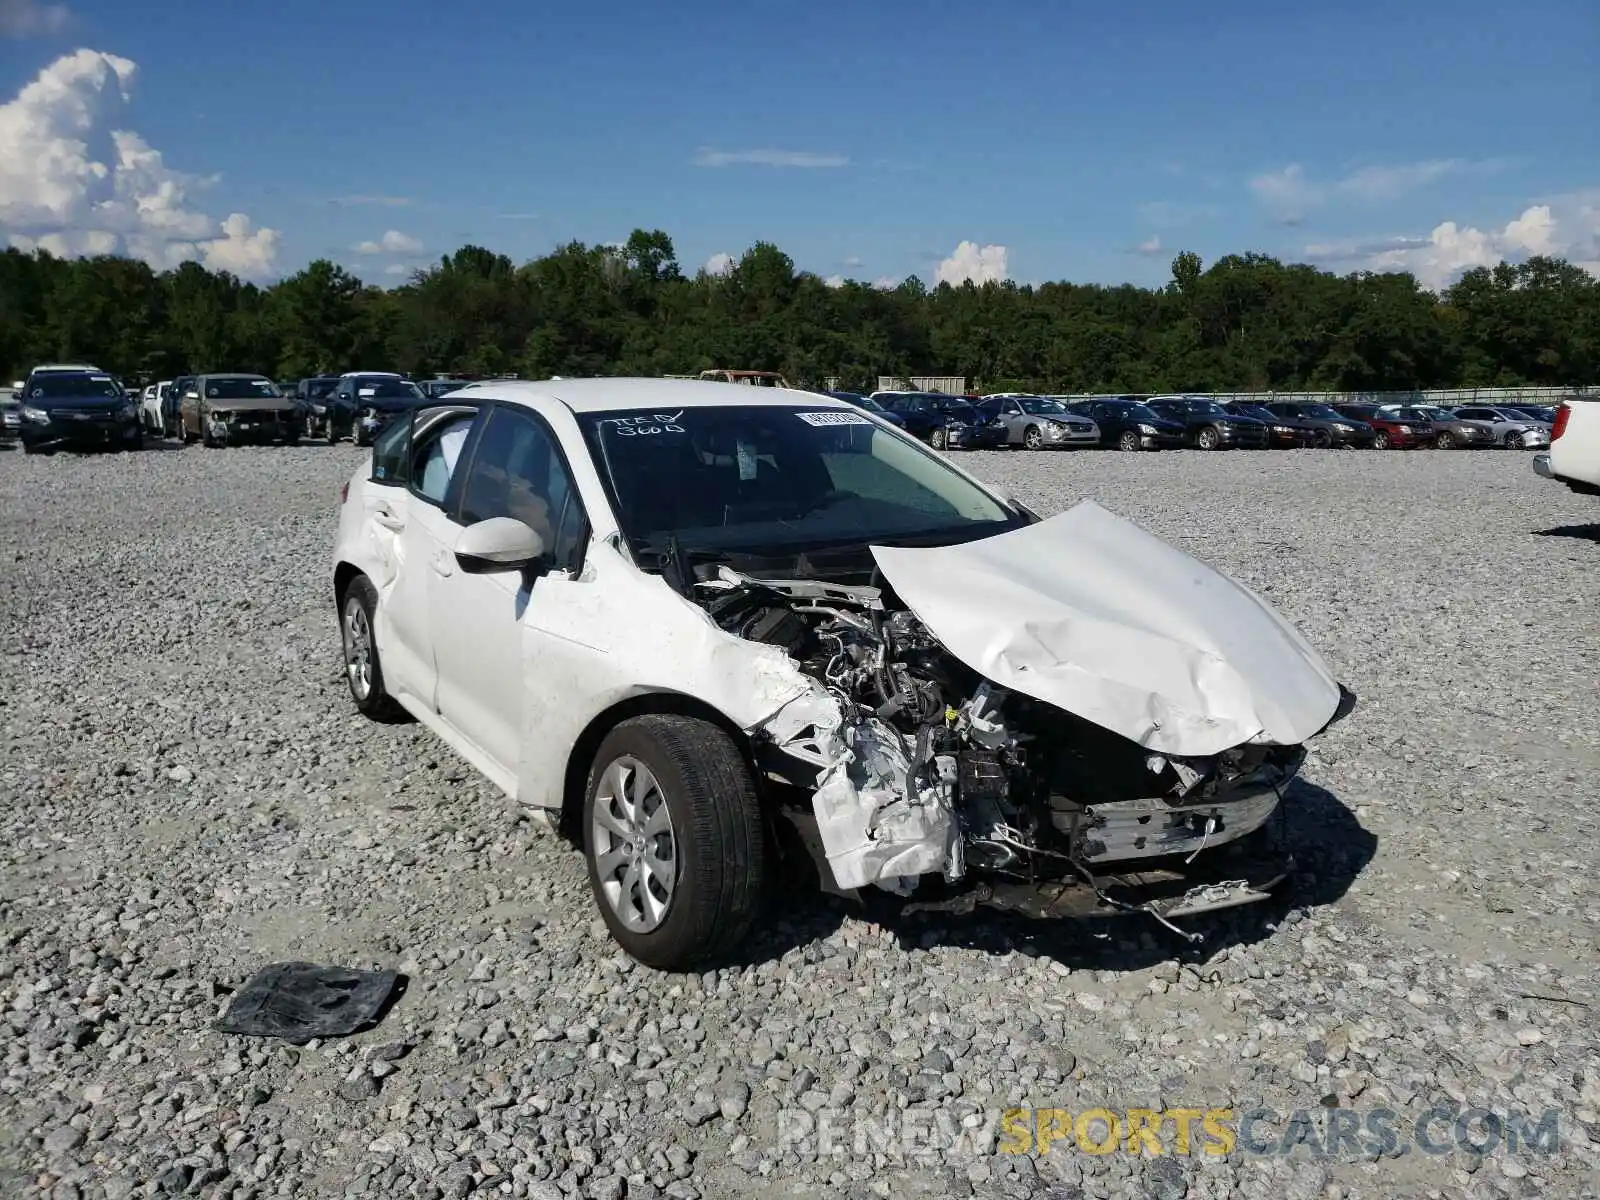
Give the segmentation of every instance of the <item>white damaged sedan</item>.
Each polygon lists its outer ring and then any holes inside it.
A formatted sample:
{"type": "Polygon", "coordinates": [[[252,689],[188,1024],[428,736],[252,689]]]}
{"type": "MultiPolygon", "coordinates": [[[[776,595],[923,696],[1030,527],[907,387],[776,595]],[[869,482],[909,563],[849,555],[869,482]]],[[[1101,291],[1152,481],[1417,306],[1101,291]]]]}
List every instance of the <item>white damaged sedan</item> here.
{"type": "Polygon", "coordinates": [[[375,718],[406,712],[428,726],[519,804],[541,812],[581,843],[599,908],[616,941],[643,964],[676,970],[723,956],[750,930],[782,845],[807,846],[830,890],[887,889],[920,906],[963,910],[980,903],[1050,917],[1142,912],[1164,922],[1262,898],[1289,870],[1271,827],[1311,739],[1354,704],[1306,641],[1256,594],[1090,502],[1045,521],[868,412],[817,395],[684,380],[497,381],[416,409],[387,428],[345,490],[332,571],[347,674],[357,708],[375,718]]]}

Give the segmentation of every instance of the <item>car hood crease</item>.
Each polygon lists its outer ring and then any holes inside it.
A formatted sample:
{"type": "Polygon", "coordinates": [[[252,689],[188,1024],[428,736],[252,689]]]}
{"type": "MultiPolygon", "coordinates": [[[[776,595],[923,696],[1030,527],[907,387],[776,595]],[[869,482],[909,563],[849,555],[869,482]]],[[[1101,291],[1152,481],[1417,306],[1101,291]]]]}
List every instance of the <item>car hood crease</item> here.
{"type": "Polygon", "coordinates": [[[1340,687],[1319,655],[1287,621],[1253,591],[1093,502],[1086,501],[1061,514],[1019,530],[965,544],[937,548],[871,547],[872,554],[897,595],[952,655],[993,682],[1080,716],[1161,754],[1209,756],[1250,741],[1293,746],[1325,728],[1340,703],[1340,687]]]}

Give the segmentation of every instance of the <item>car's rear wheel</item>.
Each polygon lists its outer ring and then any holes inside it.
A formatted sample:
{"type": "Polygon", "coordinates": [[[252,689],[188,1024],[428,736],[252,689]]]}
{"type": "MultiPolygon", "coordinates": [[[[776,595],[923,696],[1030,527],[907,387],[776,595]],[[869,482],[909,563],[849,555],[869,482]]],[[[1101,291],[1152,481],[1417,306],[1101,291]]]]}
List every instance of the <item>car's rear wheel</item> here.
{"type": "Polygon", "coordinates": [[[947,442],[947,435],[945,430],[941,427],[935,427],[930,434],[930,445],[937,450],[945,450],[947,442]]]}
{"type": "Polygon", "coordinates": [[[726,954],[746,935],[757,913],[765,875],[763,831],[754,783],[744,757],[730,735],[711,723],[690,717],[654,713],[622,722],[606,736],[596,755],[588,778],[583,819],[584,845],[592,891],[612,937],[637,961],[658,969],[683,970],[726,954]]]}
{"type": "Polygon", "coordinates": [[[1384,431],[1380,430],[1375,435],[1372,445],[1375,450],[1388,450],[1391,446],[1391,442],[1388,434],[1384,431]]]}
{"type": "Polygon", "coordinates": [[[1029,450],[1041,450],[1044,443],[1042,432],[1037,425],[1029,425],[1024,432],[1023,444],[1029,450]]]}
{"type": "Polygon", "coordinates": [[[346,589],[340,603],[341,638],[345,677],[355,705],[362,714],[377,720],[388,720],[397,717],[402,710],[386,691],[381,663],[373,632],[378,599],[376,591],[369,579],[363,575],[355,578],[346,589]]]}
{"type": "Polygon", "coordinates": [[[1142,449],[1140,436],[1135,430],[1126,430],[1119,435],[1117,443],[1118,449],[1124,452],[1136,452],[1142,449]]]}
{"type": "Polygon", "coordinates": [[[1198,430],[1195,438],[1197,447],[1202,450],[1213,451],[1218,449],[1221,441],[1219,432],[1214,427],[1208,426],[1198,430]]]}

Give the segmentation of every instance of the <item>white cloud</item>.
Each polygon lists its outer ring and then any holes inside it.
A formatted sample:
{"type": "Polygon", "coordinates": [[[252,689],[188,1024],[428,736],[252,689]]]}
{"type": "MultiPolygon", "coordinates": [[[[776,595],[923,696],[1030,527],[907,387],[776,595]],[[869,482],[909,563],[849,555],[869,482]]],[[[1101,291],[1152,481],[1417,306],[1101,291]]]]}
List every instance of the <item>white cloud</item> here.
{"type": "Polygon", "coordinates": [[[357,254],[374,255],[386,253],[415,255],[423,251],[423,243],[415,238],[396,230],[387,230],[380,239],[361,242],[352,248],[357,254]]]}
{"type": "Polygon", "coordinates": [[[847,268],[858,269],[864,265],[863,260],[855,255],[844,259],[841,264],[847,268]]]}
{"type": "Polygon", "coordinates": [[[414,203],[412,198],[397,196],[358,194],[333,197],[329,202],[342,207],[365,206],[388,207],[411,207],[414,203]]]}
{"type": "Polygon", "coordinates": [[[235,212],[220,222],[189,205],[187,192],[208,182],[169,168],[161,155],[123,122],[137,72],[133,61],[85,48],[56,60],[0,109],[0,232],[19,250],[44,249],[65,257],[93,254],[126,254],[162,270],[190,260],[255,279],[271,273],[279,238],[277,230],[254,229],[247,215],[235,212]]]}
{"type": "Polygon", "coordinates": [[[971,240],[963,240],[949,256],[941,262],[936,272],[936,283],[948,283],[958,285],[969,280],[977,284],[1004,281],[1007,277],[1007,248],[1002,245],[989,244],[981,246],[971,240]]]}
{"type": "Polygon", "coordinates": [[[1138,244],[1136,248],[1136,253],[1147,256],[1159,254],[1163,248],[1159,235],[1155,235],[1150,238],[1138,244]]]}
{"type": "Polygon", "coordinates": [[[724,151],[703,147],[697,151],[693,161],[694,165],[704,167],[721,167],[733,165],[751,165],[784,168],[840,168],[850,165],[850,158],[842,155],[768,149],[760,149],[745,151],[724,151]]]}
{"type": "Polygon", "coordinates": [[[1311,209],[1340,198],[1368,202],[1394,200],[1451,175],[1492,172],[1506,166],[1501,159],[1472,160],[1450,158],[1423,160],[1411,163],[1363,166],[1341,177],[1321,181],[1312,179],[1298,163],[1255,176],[1248,181],[1249,188],[1284,224],[1298,224],[1311,209]]]}
{"type": "Polygon", "coordinates": [[[0,0],[0,37],[18,39],[63,33],[71,23],[71,15],[66,6],[58,4],[42,4],[35,0],[0,0]]]}
{"type": "Polygon", "coordinates": [[[890,276],[883,276],[873,280],[872,287],[879,290],[893,290],[899,287],[903,280],[890,276]]]}
{"type": "Polygon", "coordinates": [[[1425,286],[1436,290],[1448,286],[1469,269],[1541,255],[1563,257],[1600,277],[1600,193],[1580,192],[1551,198],[1548,202],[1532,205],[1498,230],[1463,226],[1454,221],[1442,221],[1425,237],[1398,237],[1375,240],[1307,245],[1305,252],[1314,262],[1351,264],[1368,271],[1410,271],[1425,286]]]}
{"type": "Polygon", "coordinates": [[[847,280],[845,276],[841,274],[832,274],[823,279],[824,284],[831,288],[841,288],[846,284],[847,280]]]}
{"type": "Polygon", "coordinates": [[[720,252],[712,255],[705,263],[703,268],[707,274],[716,276],[727,275],[732,269],[735,263],[734,256],[725,252],[720,252]]]}
{"type": "Polygon", "coordinates": [[[406,264],[400,263],[393,263],[384,268],[384,274],[392,276],[404,276],[410,274],[413,268],[406,264]]]}

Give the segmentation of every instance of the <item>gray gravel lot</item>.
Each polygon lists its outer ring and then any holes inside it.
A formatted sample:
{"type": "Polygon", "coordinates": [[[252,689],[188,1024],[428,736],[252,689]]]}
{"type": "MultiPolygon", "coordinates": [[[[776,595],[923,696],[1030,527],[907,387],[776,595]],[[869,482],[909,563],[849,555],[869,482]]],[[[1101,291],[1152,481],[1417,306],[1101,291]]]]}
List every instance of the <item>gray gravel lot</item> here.
{"type": "Polygon", "coordinates": [[[1600,1189],[1600,1082],[1594,812],[1600,792],[1600,504],[1538,479],[1521,453],[971,454],[960,459],[1046,513],[1088,495],[1237,576],[1275,601],[1325,652],[1362,704],[1315,749],[1289,803],[1302,866],[1284,905],[1211,918],[1197,949],[1146,923],[1091,928],[984,919],[874,922],[835,901],[799,897],[783,902],[741,966],[685,977],[634,968],[604,936],[577,855],[517,815],[444,746],[415,725],[374,726],[355,716],[340,680],[327,568],[339,485],[363,456],[352,447],[39,458],[0,453],[0,1034],[0,1196],[695,1196],[1315,1197],[1595,1195],[1600,1189]],[[1346,1142],[1331,1155],[1091,1155],[1065,1140],[1046,1154],[1012,1155],[985,1114],[1008,1107],[1273,1109],[1255,1137],[1280,1143],[1301,1108],[1323,1123],[1393,1108],[1402,1137],[1392,1149],[1346,1142]],[[410,991],[375,1032],[300,1050],[211,1031],[230,991],[262,963],[288,958],[401,968],[410,991]],[[1432,1104],[1560,1116],[1556,1152],[1425,1155],[1404,1134],[1432,1104]]]}

